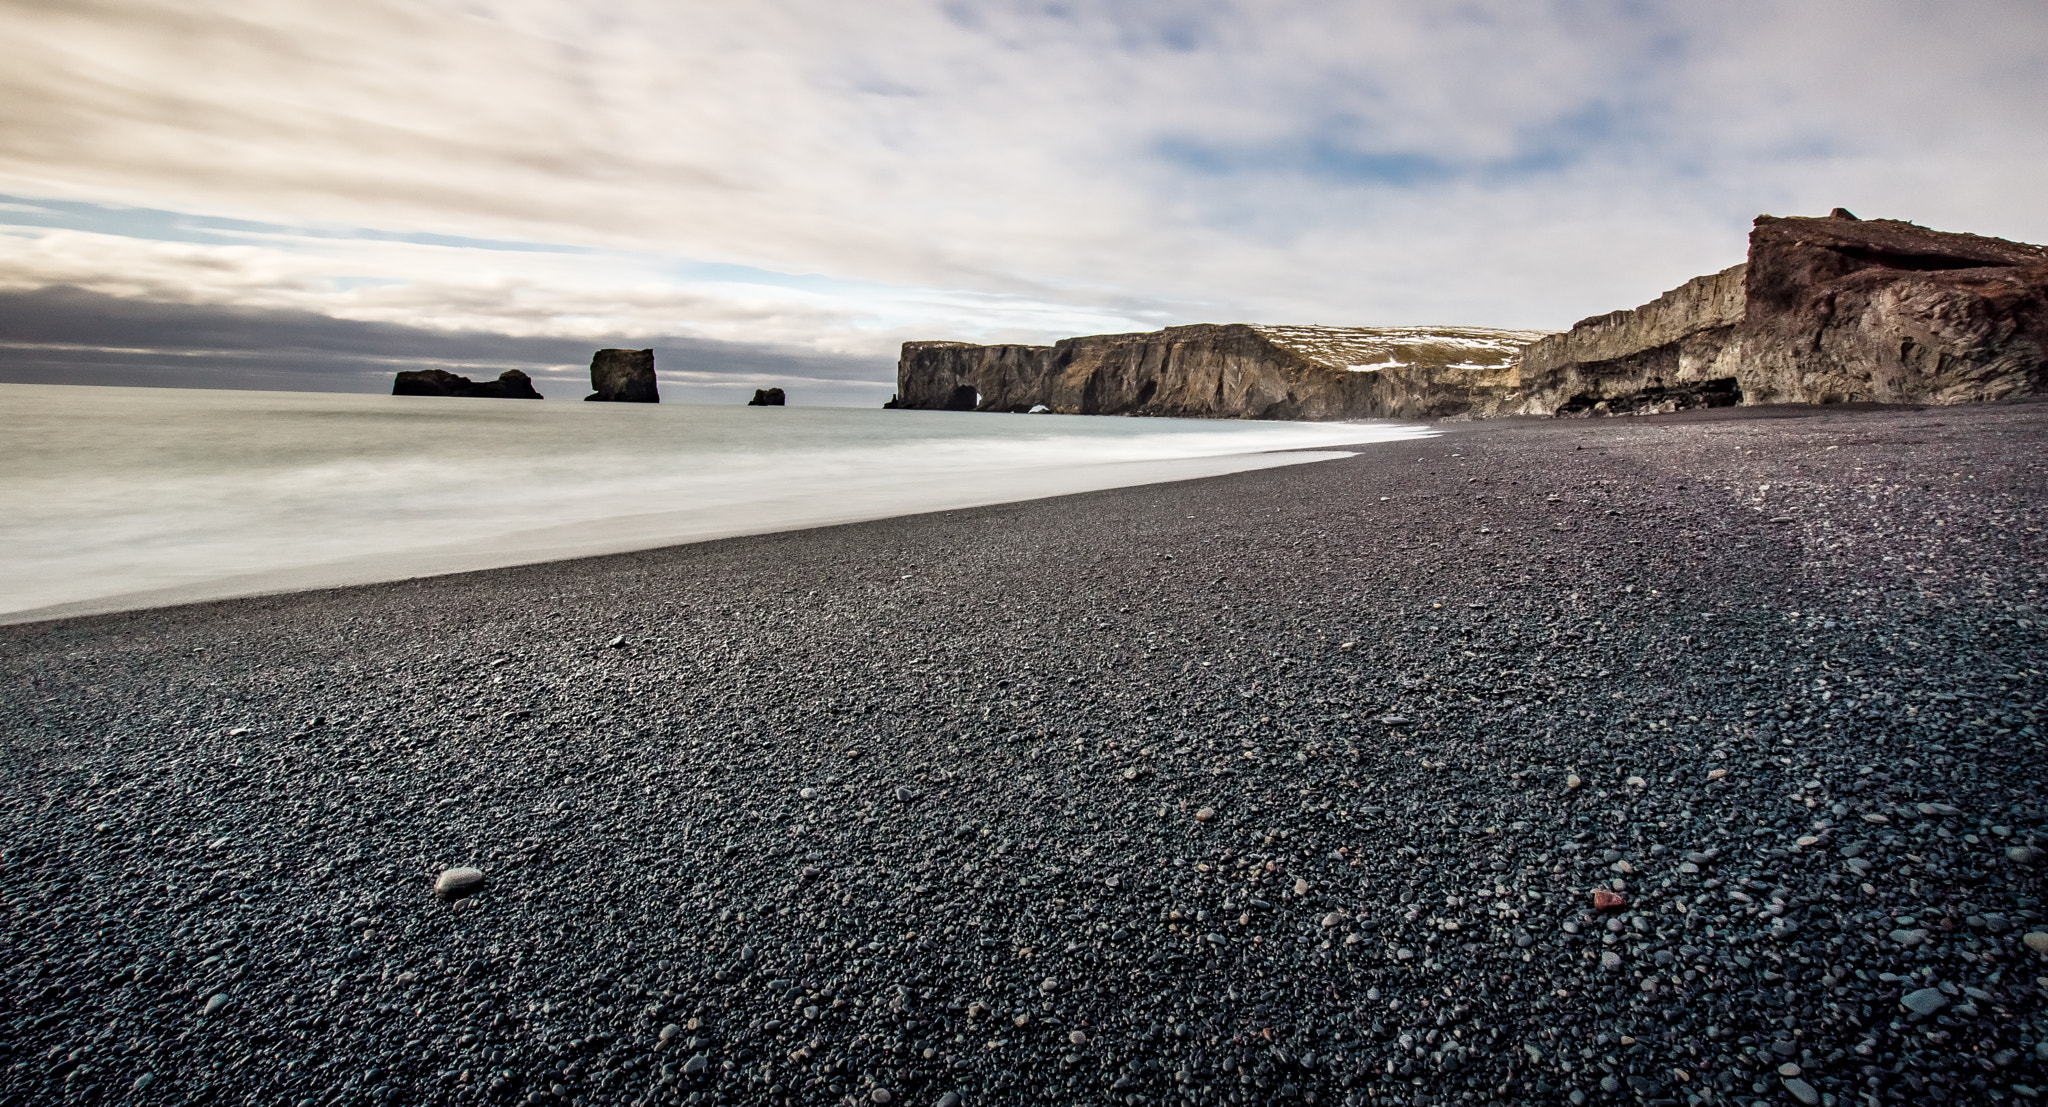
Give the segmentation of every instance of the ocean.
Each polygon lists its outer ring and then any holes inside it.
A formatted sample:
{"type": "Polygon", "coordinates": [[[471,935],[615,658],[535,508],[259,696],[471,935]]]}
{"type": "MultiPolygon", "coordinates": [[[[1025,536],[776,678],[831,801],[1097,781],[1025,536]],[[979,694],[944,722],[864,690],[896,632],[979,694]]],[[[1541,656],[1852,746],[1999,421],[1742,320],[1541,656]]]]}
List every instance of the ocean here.
{"type": "Polygon", "coordinates": [[[1347,447],[1429,435],[1426,427],[1378,424],[1290,423],[678,404],[642,405],[334,394],[0,384],[0,623],[488,568],[1197,477],[1350,456],[1347,447]]]}

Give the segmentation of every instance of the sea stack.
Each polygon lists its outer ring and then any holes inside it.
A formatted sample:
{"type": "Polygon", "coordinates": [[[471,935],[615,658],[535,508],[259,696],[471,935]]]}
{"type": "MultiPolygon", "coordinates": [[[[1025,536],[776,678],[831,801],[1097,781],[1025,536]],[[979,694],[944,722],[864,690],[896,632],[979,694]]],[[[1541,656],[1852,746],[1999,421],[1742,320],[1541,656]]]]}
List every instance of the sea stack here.
{"type": "Polygon", "coordinates": [[[785,406],[785,395],[783,390],[778,387],[764,389],[758,389],[746,406],[785,406]]]}
{"type": "Polygon", "coordinates": [[[517,369],[504,371],[495,381],[478,382],[445,370],[424,370],[402,371],[396,374],[392,394],[411,396],[542,399],[527,374],[517,369]]]}
{"type": "Polygon", "coordinates": [[[586,401],[659,403],[655,372],[653,350],[601,349],[594,354],[590,369],[593,394],[585,397],[586,401]]]}

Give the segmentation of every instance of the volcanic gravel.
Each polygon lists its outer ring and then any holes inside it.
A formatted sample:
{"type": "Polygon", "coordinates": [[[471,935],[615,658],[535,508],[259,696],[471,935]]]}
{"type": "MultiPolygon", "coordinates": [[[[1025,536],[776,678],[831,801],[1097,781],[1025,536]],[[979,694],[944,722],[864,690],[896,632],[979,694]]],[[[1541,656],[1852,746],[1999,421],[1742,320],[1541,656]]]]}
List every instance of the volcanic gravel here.
{"type": "Polygon", "coordinates": [[[15,1103],[502,1104],[1989,1103],[2048,1095],[2043,579],[2048,405],[1790,412],[1474,425],[1337,462],[559,564],[0,629],[4,762],[0,1097],[15,1103]]]}

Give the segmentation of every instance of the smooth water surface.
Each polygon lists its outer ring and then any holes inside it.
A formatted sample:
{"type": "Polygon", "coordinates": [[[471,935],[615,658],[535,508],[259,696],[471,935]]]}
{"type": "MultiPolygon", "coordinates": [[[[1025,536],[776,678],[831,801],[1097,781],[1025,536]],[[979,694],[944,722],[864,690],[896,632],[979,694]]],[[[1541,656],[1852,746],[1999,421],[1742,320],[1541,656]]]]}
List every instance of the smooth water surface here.
{"type": "Polygon", "coordinates": [[[0,622],[483,568],[1194,477],[1345,456],[1323,448],[1423,436],[1421,427],[669,404],[631,404],[0,384],[0,622]]]}

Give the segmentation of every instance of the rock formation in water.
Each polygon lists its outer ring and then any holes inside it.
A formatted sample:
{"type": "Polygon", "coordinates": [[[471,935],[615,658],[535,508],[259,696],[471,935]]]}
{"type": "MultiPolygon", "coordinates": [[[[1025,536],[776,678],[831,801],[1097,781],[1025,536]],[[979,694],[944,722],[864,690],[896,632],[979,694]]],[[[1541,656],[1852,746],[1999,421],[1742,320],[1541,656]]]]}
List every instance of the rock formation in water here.
{"type": "Polygon", "coordinates": [[[431,369],[397,372],[392,391],[392,395],[542,399],[527,374],[517,369],[504,371],[495,381],[478,382],[445,370],[431,369]]]}
{"type": "Polygon", "coordinates": [[[910,342],[903,346],[895,407],[933,410],[1026,412],[1040,406],[1057,413],[1322,420],[1352,418],[1436,418],[1500,414],[1515,402],[1514,369],[1519,349],[1544,333],[1480,328],[1354,328],[1231,324],[1180,326],[1154,332],[1070,338],[1051,346],[910,342]]]}
{"type": "Polygon", "coordinates": [[[774,387],[766,389],[757,389],[753,398],[749,401],[747,406],[785,406],[785,394],[782,388],[774,387]]]}
{"type": "Polygon", "coordinates": [[[2048,249],[1976,235],[1940,232],[1897,220],[1862,220],[1840,208],[1825,218],[1757,217],[1746,264],[1694,280],[1641,308],[1595,317],[1529,347],[1519,367],[1525,412],[1536,414],[1639,412],[1718,404],[1877,402],[1948,404],[2048,393],[2048,249]]]}
{"type": "Polygon", "coordinates": [[[601,349],[594,354],[590,368],[592,394],[584,398],[588,401],[659,403],[655,372],[653,350],[601,349]]]}

